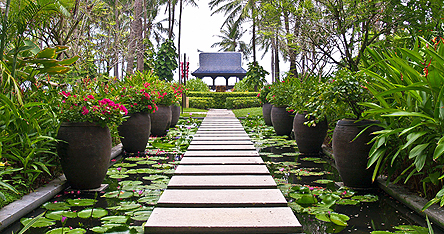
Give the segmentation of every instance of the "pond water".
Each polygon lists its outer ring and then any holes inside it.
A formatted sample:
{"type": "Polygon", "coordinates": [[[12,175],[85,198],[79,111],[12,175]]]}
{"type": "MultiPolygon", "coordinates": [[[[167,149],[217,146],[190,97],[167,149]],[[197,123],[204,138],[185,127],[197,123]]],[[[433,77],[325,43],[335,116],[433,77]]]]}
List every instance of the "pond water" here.
{"type": "MultiPolygon", "coordinates": [[[[302,225],[305,233],[369,233],[376,230],[396,232],[401,225],[415,225],[427,227],[424,219],[378,189],[364,192],[355,192],[340,188],[340,178],[328,157],[317,155],[304,156],[298,153],[295,141],[284,137],[275,136],[272,129],[255,120],[250,122],[246,119],[245,126],[263,159],[302,225]],[[316,204],[311,198],[316,198],[316,204]],[[342,214],[349,218],[343,218],[342,214]]],[[[25,233],[69,233],[143,233],[142,225],[147,219],[168,182],[183,153],[191,140],[191,136],[199,123],[185,121],[180,123],[178,129],[171,131],[166,139],[151,139],[150,143],[151,147],[145,156],[128,156],[115,160],[109,170],[105,183],[110,185],[104,192],[88,192],[72,190],[66,190],[34,212],[26,216],[22,222],[45,212],[46,219],[41,219],[25,233]]],[[[17,233],[24,225],[18,222],[1,233],[17,233]]],[[[402,231],[398,233],[425,233],[424,228],[415,232],[402,231]]],[[[435,233],[444,233],[438,227],[434,227],[435,233]]]]}
{"type": "MultiPolygon", "coordinates": [[[[287,137],[275,136],[271,127],[266,127],[256,120],[247,118],[244,124],[268,168],[302,225],[305,233],[321,234],[326,233],[370,233],[374,231],[387,231],[399,233],[428,233],[426,219],[394,199],[378,188],[365,191],[351,191],[341,188],[341,179],[334,165],[334,161],[326,155],[307,155],[299,154],[295,141],[287,137]],[[316,214],[326,214],[336,213],[346,215],[349,219],[344,226],[329,222],[322,221],[316,218],[316,214]],[[330,211],[325,211],[326,205],[322,203],[325,198],[327,205],[329,200],[324,197],[327,193],[327,196],[341,197],[330,207],[330,211]],[[313,193],[317,199],[318,203],[304,201],[304,198],[311,198],[313,193]],[[301,193],[301,188],[309,188],[301,193]]],[[[433,226],[434,233],[444,233],[439,227],[433,226]]]]}

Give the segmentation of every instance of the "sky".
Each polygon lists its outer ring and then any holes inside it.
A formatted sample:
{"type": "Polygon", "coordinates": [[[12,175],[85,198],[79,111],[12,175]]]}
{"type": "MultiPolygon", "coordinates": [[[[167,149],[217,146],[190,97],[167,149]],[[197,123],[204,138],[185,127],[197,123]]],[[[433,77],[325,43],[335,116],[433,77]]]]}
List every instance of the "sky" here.
{"type": "MultiPolygon", "coordinates": [[[[216,47],[211,49],[211,45],[220,40],[216,35],[221,35],[220,29],[225,19],[224,14],[216,14],[211,17],[211,11],[208,5],[207,1],[196,1],[199,7],[193,7],[189,5],[184,6],[182,17],[181,55],[183,61],[183,54],[186,53],[187,59],[190,63],[189,68],[190,72],[189,77],[192,78],[191,73],[198,69],[199,65],[199,54],[198,50],[205,52],[217,52],[221,48],[216,47]]],[[[257,51],[257,58],[260,65],[263,66],[265,70],[271,73],[271,62],[270,55],[266,55],[261,61],[262,51],[257,51]]],[[[243,40],[247,43],[251,40],[251,29],[249,25],[245,24],[243,28],[248,30],[243,40]]],[[[221,77],[216,79],[216,85],[225,85],[225,79],[221,77]]],[[[249,61],[243,60],[242,67],[247,71],[249,61]]],[[[208,84],[212,84],[212,79],[208,77],[203,79],[208,84]]],[[[228,83],[232,86],[235,82],[236,78],[230,78],[228,83]]],[[[271,84],[271,75],[267,75],[266,79],[271,84]]],[[[177,10],[177,20],[179,10],[177,10]]],[[[178,80],[178,75],[174,78],[178,80]]],[[[179,29],[177,25],[175,29],[179,29]]],[[[178,34],[176,31],[176,38],[178,34]]],[[[282,70],[286,68],[283,66],[282,70]]]]}

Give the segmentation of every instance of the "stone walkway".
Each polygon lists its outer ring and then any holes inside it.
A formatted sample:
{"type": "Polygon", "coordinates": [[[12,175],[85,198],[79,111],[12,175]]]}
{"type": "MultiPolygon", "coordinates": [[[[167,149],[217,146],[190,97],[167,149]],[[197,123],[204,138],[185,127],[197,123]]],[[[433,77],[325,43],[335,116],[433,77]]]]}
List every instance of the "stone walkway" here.
{"type": "Polygon", "coordinates": [[[301,225],[288,206],[286,201],[243,128],[232,112],[228,110],[210,110],[198,130],[167,188],[161,196],[156,207],[153,211],[145,226],[145,233],[290,233],[301,232],[301,225]]]}

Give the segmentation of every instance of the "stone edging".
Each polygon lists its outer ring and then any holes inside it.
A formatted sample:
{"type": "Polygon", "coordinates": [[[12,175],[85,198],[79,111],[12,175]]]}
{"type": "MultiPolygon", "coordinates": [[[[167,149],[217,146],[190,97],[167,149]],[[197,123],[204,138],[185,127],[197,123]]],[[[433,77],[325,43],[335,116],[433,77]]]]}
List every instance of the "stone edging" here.
{"type": "MultiPolygon", "coordinates": [[[[63,175],[58,178],[39,188],[34,192],[24,196],[20,199],[0,209],[0,231],[6,228],[13,223],[17,221],[22,217],[37,208],[44,203],[51,199],[56,195],[63,190],[68,187],[65,176],[63,175]]],[[[114,158],[121,154],[122,150],[122,145],[120,144],[112,148],[111,153],[110,159],[114,158]]]]}
{"type": "MultiPolygon", "coordinates": [[[[444,228],[444,209],[440,208],[440,206],[436,204],[433,205],[423,212],[422,209],[428,201],[427,199],[420,197],[413,193],[407,190],[405,187],[388,182],[384,176],[379,176],[376,181],[379,188],[380,188],[395,199],[402,203],[423,217],[428,216],[430,221],[436,225],[441,226],[439,227],[444,228]]],[[[323,153],[328,156],[334,160],[333,152],[328,147],[323,146],[323,153]]]]}

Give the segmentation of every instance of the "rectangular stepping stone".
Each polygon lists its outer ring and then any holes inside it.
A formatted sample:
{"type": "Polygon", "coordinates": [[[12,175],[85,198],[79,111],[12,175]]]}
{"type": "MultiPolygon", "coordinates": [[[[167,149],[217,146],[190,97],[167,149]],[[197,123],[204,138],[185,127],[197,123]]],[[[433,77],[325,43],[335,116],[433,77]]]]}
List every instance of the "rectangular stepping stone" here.
{"type": "Polygon", "coordinates": [[[221,164],[225,165],[240,164],[244,165],[253,164],[264,164],[264,162],[261,157],[183,157],[180,163],[180,165],[214,165],[221,164]]]}
{"type": "Polygon", "coordinates": [[[230,134],[228,135],[239,134],[246,134],[244,130],[227,130],[229,129],[221,131],[217,130],[212,130],[204,131],[206,130],[201,131],[197,131],[195,134],[195,135],[206,134],[216,134],[225,135],[230,134]]]}
{"type": "Polygon", "coordinates": [[[232,136],[228,137],[228,136],[215,137],[201,136],[193,136],[193,141],[228,141],[246,141],[246,140],[250,141],[250,138],[247,136],[234,137],[232,136]]]}
{"type": "Polygon", "coordinates": [[[277,187],[275,182],[271,175],[219,175],[201,176],[203,175],[186,176],[174,175],[171,179],[168,185],[167,189],[179,189],[183,188],[190,189],[223,189],[236,188],[234,189],[243,188],[264,188],[264,189],[268,188],[272,189],[277,187]]]}
{"type": "Polygon", "coordinates": [[[220,150],[255,150],[257,149],[253,146],[255,145],[191,145],[188,147],[188,151],[198,150],[200,151],[207,150],[205,151],[220,150]]]}
{"type": "Polygon", "coordinates": [[[265,165],[180,165],[175,169],[174,175],[268,175],[269,171],[265,165]]]}
{"type": "Polygon", "coordinates": [[[168,189],[164,191],[157,204],[158,207],[287,207],[287,202],[279,189],[190,189],[168,189]]]}
{"type": "Polygon", "coordinates": [[[193,136],[199,137],[197,136],[204,137],[212,137],[216,138],[221,137],[247,137],[249,136],[245,133],[241,133],[225,134],[217,134],[197,133],[193,136]]]}
{"type": "Polygon", "coordinates": [[[210,126],[206,127],[199,127],[198,131],[231,131],[240,131],[245,132],[244,128],[240,126],[221,126],[219,127],[210,126]]]}
{"type": "Polygon", "coordinates": [[[246,140],[242,141],[241,140],[237,141],[230,140],[224,141],[219,141],[221,140],[215,141],[204,141],[196,140],[196,138],[189,144],[192,145],[254,145],[250,140],[246,140]]]}
{"type": "Polygon", "coordinates": [[[240,157],[259,157],[259,153],[255,150],[246,151],[248,150],[243,150],[241,151],[187,151],[184,155],[184,157],[231,157],[235,156],[240,157]]]}
{"type": "Polygon", "coordinates": [[[158,207],[154,209],[145,226],[145,233],[231,233],[294,233],[303,231],[301,225],[289,207],[244,208],[166,208],[158,207]]]}

